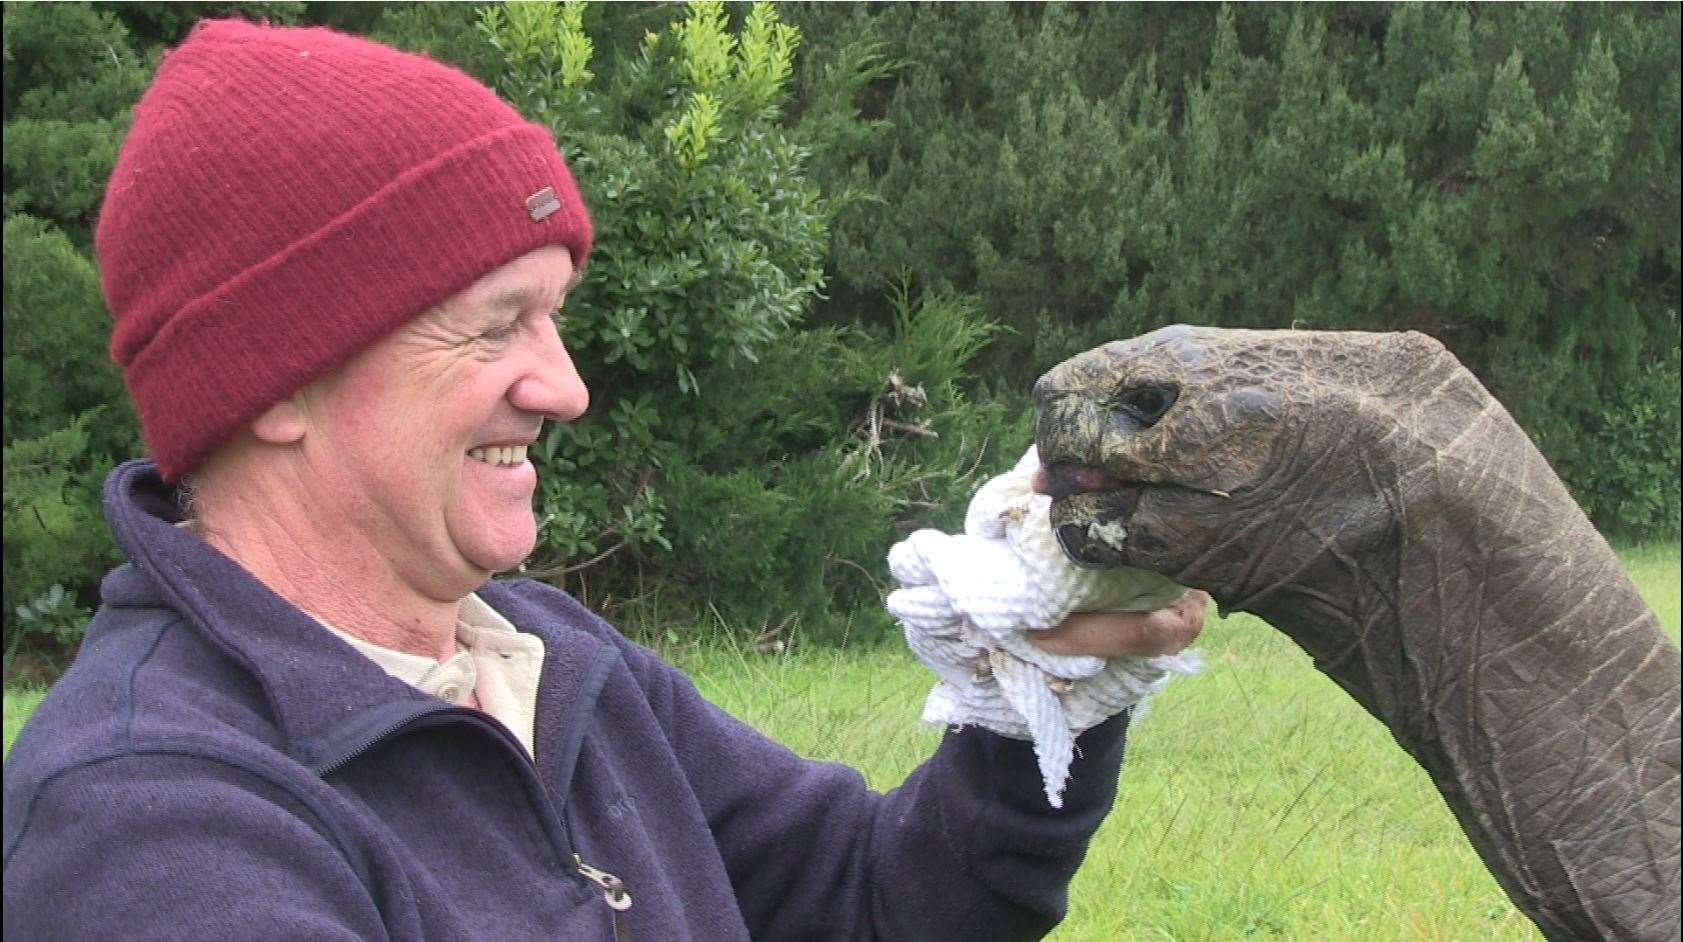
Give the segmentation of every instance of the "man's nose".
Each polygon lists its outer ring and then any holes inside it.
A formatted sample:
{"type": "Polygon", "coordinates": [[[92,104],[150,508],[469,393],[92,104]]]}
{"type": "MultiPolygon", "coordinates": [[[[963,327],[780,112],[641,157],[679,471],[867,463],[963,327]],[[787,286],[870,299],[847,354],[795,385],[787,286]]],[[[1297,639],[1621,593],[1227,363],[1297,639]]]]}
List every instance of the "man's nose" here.
{"type": "Polygon", "coordinates": [[[589,393],[553,323],[548,321],[530,352],[530,365],[525,375],[516,382],[509,395],[510,403],[522,411],[536,413],[558,421],[572,421],[584,413],[589,401],[589,393]]]}

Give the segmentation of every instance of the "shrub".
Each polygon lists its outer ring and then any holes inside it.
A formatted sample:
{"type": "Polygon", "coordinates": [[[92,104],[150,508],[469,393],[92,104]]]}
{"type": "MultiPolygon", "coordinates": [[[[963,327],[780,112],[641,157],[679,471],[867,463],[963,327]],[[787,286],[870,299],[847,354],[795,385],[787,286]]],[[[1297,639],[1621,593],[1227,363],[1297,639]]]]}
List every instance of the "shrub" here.
{"type": "Polygon", "coordinates": [[[131,108],[157,64],[163,43],[178,41],[197,17],[243,11],[284,21],[300,12],[301,3],[92,5],[87,3],[7,4],[4,20],[4,328],[5,544],[4,617],[8,670],[17,651],[31,648],[51,662],[77,641],[88,609],[96,601],[98,580],[118,557],[100,515],[100,483],[115,461],[141,453],[136,421],[117,372],[105,354],[109,323],[91,254],[92,226],[131,108]]]}
{"type": "Polygon", "coordinates": [[[25,609],[38,615],[47,610],[32,605],[51,591],[69,592],[70,605],[89,606],[100,577],[117,557],[100,514],[100,482],[115,462],[138,448],[137,425],[117,373],[104,354],[107,319],[94,268],[59,228],[37,218],[12,214],[4,223],[4,432],[5,436],[4,505],[5,553],[4,604],[8,654],[28,642],[31,635],[48,648],[60,648],[80,636],[69,628],[79,622],[20,616],[25,609]]]}
{"type": "Polygon", "coordinates": [[[1622,535],[1644,536],[1663,535],[1677,540],[1680,528],[1680,480],[1677,470],[1683,463],[1683,450],[1680,446],[1680,349],[1673,347],[1668,358],[1645,364],[1625,386],[1612,392],[1585,455],[1586,478],[1579,482],[1579,491],[1590,496],[1586,508],[1594,518],[1608,522],[1609,528],[1622,535]]]}
{"type": "Polygon", "coordinates": [[[890,544],[915,526],[959,527],[967,497],[982,475],[1013,462],[1030,438],[1026,410],[1006,411],[1000,404],[969,402],[959,385],[972,357],[994,332],[967,298],[932,293],[915,300],[902,292],[895,300],[895,329],[883,338],[848,329],[822,328],[794,332],[724,395],[704,396],[678,432],[691,458],[670,468],[667,477],[673,548],[655,561],[671,584],[667,597],[687,598],[690,612],[709,604],[729,622],[761,633],[800,625],[810,637],[859,636],[889,629],[879,601],[889,585],[883,559],[890,544]]]}
{"type": "Polygon", "coordinates": [[[88,425],[98,417],[98,410],[91,410],[64,427],[42,436],[8,443],[4,446],[4,589],[7,623],[5,647],[8,672],[18,649],[38,645],[50,653],[78,642],[87,619],[87,608],[66,585],[76,588],[90,578],[95,580],[114,562],[115,553],[96,504],[85,499],[104,469],[77,470],[87,464],[88,425]]]}
{"type": "Polygon", "coordinates": [[[733,31],[720,4],[698,3],[598,79],[582,5],[519,3],[485,9],[480,29],[504,59],[495,86],[529,116],[553,126],[595,217],[598,246],[565,312],[563,334],[594,396],[590,416],[551,428],[534,452],[542,470],[540,551],[526,571],[564,583],[600,607],[632,602],[631,614],[693,620],[710,605],[729,623],[758,631],[801,624],[820,635],[861,604],[875,610],[894,518],[910,508],[916,486],[937,490],[955,474],[919,468],[936,450],[902,438],[935,440],[943,424],[978,420],[985,411],[964,403],[955,386],[965,364],[993,333],[963,300],[945,295],[899,299],[899,322],[876,337],[849,328],[800,326],[820,288],[830,208],[808,177],[809,156],[780,114],[800,36],[767,4],[755,4],[733,31]]]}

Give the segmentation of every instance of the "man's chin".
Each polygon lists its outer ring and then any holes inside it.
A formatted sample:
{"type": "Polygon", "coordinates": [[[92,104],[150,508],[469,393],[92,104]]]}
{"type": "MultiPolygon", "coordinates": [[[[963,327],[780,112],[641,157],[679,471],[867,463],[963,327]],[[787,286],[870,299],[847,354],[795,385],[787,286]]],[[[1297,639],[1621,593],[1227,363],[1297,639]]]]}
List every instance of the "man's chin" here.
{"type": "Polygon", "coordinates": [[[532,553],[536,544],[536,528],[535,521],[528,514],[523,521],[510,521],[497,529],[482,525],[474,532],[457,541],[458,550],[465,565],[488,575],[516,570],[532,553]]]}
{"type": "Polygon", "coordinates": [[[490,575],[516,571],[531,554],[532,546],[528,545],[521,550],[490,552],[478,554],[470,559],[476,567],[490,575]]]}

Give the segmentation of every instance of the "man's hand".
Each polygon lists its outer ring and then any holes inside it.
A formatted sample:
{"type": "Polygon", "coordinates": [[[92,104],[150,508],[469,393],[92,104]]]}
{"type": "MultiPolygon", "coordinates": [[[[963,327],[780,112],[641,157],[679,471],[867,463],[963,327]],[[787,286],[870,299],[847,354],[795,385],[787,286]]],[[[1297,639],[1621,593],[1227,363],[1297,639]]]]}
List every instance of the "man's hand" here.
{"type": "Polygon", "coordinates": [[[1148,657],[1175,654],[1192,644],[1203,628],[1209,596],[1205,591],[1193,589],[1171,606],[1151,612],[1132,612],[1074,613],[1052,630],[1030,633],[1032,643],[1051,653],[1071,655],[1087,655],[1105,658],[1128,656],[1148,657]]]}

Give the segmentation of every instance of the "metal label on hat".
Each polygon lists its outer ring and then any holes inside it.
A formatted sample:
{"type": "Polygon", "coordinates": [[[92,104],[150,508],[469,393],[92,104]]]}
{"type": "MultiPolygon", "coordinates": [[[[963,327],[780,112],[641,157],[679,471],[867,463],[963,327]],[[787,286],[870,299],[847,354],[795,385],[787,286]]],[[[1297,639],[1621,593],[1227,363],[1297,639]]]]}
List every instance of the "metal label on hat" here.
{"type": "Polygon", "coordinates": [[[540,222],[560,209],[561,205],[552,187],[545,187],[527,198],[525,204],[529,217],[535,222],[540,222]]]}

